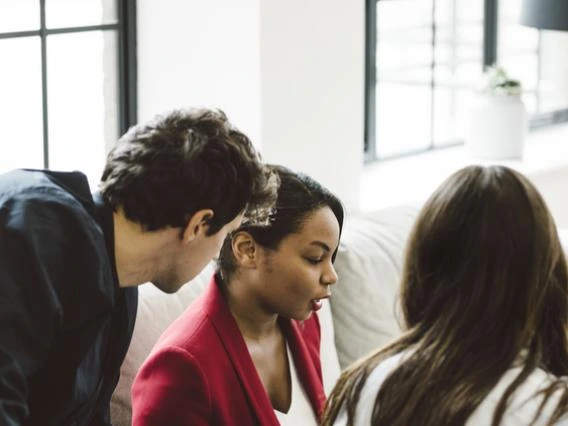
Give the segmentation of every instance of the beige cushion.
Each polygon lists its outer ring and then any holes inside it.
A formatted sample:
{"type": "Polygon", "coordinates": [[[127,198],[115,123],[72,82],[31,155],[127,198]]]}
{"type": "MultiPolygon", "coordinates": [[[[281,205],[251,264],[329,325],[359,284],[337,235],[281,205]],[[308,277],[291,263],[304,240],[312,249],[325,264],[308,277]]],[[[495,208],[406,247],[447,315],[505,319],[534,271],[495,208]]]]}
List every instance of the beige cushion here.
{"type": "MultiPolygon", "coordinates": [[[[131,404],[130,391],[135,375],[143,362],[149,354],[154,344],[162,333],[186,308],[203,290],[209,282],[214,270],[214,264],[212,263],[193,280],[184,286],[175,294],[165,294],[151,284],[145,284],[140,287],[138,310],[132,341],[128,352],[121,368],[121,377],[111,400],[111,415],[113,426],[131,426],[131,404]]],[[[327,393],[331,390],[340,373],[339,364],[334,344],[334,332],[329,305],[325,303],[319,314],[322,333],[321,351],[324,386],[327,393]]]]}
{"type": "Polygon", "coordinates": [[[403,255],[407,238],[418,212],[418,208],[413,206],[405,206],[372,212],[347,218],[335,265],[339,279],[333,290],[331,305],[334,324],[336,345],[340,364],[343,368],[370,351],[386,343],[401,333],[395,312],[403,255]]]}

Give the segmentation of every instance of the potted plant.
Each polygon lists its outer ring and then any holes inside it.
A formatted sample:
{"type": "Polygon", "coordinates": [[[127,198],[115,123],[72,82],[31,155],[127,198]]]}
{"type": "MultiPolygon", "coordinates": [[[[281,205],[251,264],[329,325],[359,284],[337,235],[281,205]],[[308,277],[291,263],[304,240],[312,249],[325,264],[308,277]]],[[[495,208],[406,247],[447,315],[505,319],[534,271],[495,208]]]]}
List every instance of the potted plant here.
{"type": "Polygon", "coordinates": [[[522,88],[520,81],[510,77],[503,67],[496,65],[487,68],[484,74],[484,83],[481,88],[481,92],[502,96],[518,96],[521,94],[522,88]]]}
{"type": "Polygon", "coordinates": [[[496,65],[486,69],[482,83],[476,95],[476,100],[471,111],[469,128],[465,139],[472,155],[479,158],[492,159],[522,159],[526,130],[526,111],[521,98],[522,86],[519,80],[511,78],[503,67],[496,65]]]}

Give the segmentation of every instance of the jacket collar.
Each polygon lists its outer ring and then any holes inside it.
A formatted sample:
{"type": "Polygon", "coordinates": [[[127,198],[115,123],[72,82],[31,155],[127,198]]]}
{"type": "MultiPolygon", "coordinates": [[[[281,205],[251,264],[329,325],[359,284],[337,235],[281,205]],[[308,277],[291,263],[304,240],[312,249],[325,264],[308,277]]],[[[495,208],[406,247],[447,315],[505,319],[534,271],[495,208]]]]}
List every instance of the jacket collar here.
{"type": "MultiPolygon", "coordinates": [[[[241,382],[244,391],[261,425],[279,425],[270,400],[252,360],[245,342],[235,320],[230,311],[224,295],[219,287],[220,283],[217,274],[211,280],[204,295],[208,314],[241,382]]],[[[301,334],[301,329],[297,322],[280,317],[278,321],[290,348],[300,380],[309,398],[317,418],[321,418],[325,397],[321,380],[316,369],[311,360],[308,349],[301,334]]]]}
{"type": "MultiPolygon", "coordinates": [[[[317,370],[313,363],[310,352],[302,335],[302,330],[303,324],[300,322],[280,317],[279,322],[285,336],[291,352],[300,381],[302,384],[318,419],[322,418],[323,411],[326,398],[323,388],[321,370],[317,370]]],[[[319,346],[314,356],[319,358],[319,346]]]]}

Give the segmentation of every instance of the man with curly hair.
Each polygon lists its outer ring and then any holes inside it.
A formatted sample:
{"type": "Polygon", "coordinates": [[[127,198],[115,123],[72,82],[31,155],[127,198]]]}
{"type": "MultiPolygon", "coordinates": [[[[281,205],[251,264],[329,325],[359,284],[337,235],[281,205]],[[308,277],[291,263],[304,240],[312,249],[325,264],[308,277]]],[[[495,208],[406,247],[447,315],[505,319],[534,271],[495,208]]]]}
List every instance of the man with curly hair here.
{"type": "Polygon", "coordinates": [[[85,176],[78,172],[57,172],[45,170],[16,170],[0,176],[0,425],[109,425],[109,401],[118,380],[120,368],[131,339],[137,307],[137,286],[149,281],[165,292],[172,293],[198,274],[218,252],[226,235],[246,220],[261,220],[274,202],[278,182],[263,164],[248,138],[231,125],[223,112],[204,109],[175,110],[150,122],[131,127],[109,154],[98,191],[92,194],[85,176]]]}

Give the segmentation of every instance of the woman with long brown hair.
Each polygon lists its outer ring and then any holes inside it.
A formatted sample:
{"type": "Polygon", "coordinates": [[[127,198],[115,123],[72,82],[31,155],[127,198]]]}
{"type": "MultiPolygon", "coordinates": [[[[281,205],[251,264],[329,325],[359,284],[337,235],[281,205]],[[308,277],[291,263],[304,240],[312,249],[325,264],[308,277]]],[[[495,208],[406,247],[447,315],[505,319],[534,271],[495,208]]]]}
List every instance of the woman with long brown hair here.
{"type": "Polygon", "coordinates": [[[401,283],[401,307],[406,330],[401,337],[355,364],[343,373],[328,401],[323,424],[388,426],[493,425],[551,425],[567,419],[568,403],[568,278],[565,258],[551,214],[535,187],[521,174],[503,166],[469,166],[455,173],[438,188],[422,208],[409,240],[401,283]]]}

